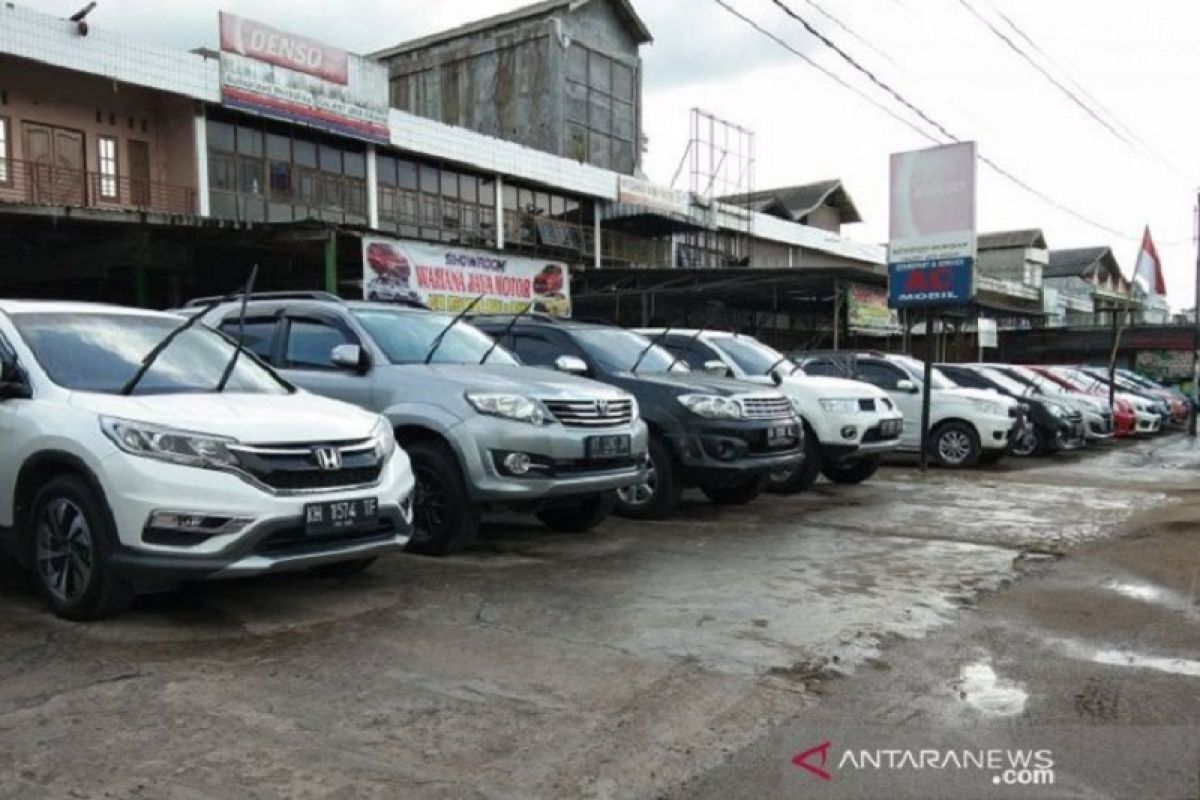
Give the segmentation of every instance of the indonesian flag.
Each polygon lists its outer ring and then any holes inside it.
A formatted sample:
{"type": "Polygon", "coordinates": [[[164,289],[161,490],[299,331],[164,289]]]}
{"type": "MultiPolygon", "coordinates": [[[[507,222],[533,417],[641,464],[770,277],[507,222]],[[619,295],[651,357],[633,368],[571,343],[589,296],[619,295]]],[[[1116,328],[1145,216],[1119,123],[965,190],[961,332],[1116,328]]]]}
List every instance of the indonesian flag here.
{"type": "Polygon", "coordinates": [[[1145,230],[1143,240],[1134,271],[1133,281],[1144,294],[1149,295],[1166,296],[1166,289],[1160,259],[1147,226],[1145,230]]]}

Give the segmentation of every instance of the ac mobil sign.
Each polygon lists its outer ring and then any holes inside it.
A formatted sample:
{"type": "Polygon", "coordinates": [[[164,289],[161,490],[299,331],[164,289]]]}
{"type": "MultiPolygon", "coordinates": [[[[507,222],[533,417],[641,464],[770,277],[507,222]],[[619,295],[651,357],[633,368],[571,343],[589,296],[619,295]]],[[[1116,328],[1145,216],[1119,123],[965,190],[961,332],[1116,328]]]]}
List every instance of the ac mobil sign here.
{"type": "Polygon", "coordinates": [[[889,306],[893,308],[917,308],[969,305],[975,293],[976,223],[976,150],[974,142],[968,142],[891,155],[888,264],[889,274],[889,306]]]}

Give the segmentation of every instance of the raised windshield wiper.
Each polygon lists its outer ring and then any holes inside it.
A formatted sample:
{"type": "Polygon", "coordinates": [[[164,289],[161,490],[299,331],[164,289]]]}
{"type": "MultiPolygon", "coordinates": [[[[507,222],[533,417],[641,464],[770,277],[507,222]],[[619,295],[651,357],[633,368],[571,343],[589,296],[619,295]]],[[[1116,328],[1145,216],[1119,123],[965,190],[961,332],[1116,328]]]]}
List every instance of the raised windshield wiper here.
{"type": "Polygon", "coordinates": [[[130,395],[157,359],[177,337],[195,325],[210,311],[218,305],[235,298],[237,295],[226,295],[214,299],[200,308],[196,313],[174,329],[144,357],[139,368],[123,386],[119,392],[123,395],[130,395]]]}
{"type": "Polygon", "coordinates": [[[667,335],[671,332],[672,328],[667,327],[656,337],[647,344],[639,354],[630,370],[631,373],[635,373],[645,357],[655,346],[665,339],[667,335]]]}
{"type": "Polygon", "coordinates": [[[500,340],[511,332],[517,322],[525,315],[533,311],[538,301],[535,298],[526,308],[514,315],[508,323],[497,336],[493,337],[493,343],[483,355],[479,362],[479,366],[485,364],[490,356],[500,344],[500,340]]]}
{"type": "Polygon", "coordinates": [[[253,290],[259,266],[255,264],[248,279],[247,283],[242,293],[239,317],[239,331],[235,349],[218,382],[215,391],[219,393],[224,391],[238,360],[244,348],[245,332],[245,321],[248,299],[253,290]]]}
{"type": "MultiPolygon", "coordinates": [[[[706,332],[706,329],[701,328],[686,340],[686,344],[690,344],[696,341],[702,334],[706,332]]],[[[676,355],[668,365],[665,371],[669,373],[675,365],[681,361],[682,357],[681,355],[676,355]]]]}
{"type": "Polygon", "coordinates": [[[447,333],[471,311],[486,295],[481,294],[475,298],[454,317],[439,333],[433,340],[431,347],[424,360],[424,364],[429,364],[441,345],[447,333]]]}
{"type": "MultiPolygon", "coordinates": [[[[789,361],[790,357],[786,356],[782,356],[768,367],[763,374],[768,376],[773,374],[775,369],[781,365],[789,361]]],[[[800,369],[799,365],[793,363],[791,371],[788,374],[788,378],[800,369]]]]}

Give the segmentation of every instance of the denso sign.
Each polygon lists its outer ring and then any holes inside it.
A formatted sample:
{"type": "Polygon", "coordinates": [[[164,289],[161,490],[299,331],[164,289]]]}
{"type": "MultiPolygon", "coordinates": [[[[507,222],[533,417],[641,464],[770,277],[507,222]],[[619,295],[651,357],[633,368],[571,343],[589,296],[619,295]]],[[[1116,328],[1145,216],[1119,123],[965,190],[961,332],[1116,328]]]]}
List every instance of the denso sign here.
{"type": "Polygon", "coordinates": [[[339,85],[346,85],[348,81],[348,56],[347,52],[304,37],[285,32],[268,25],[231,14],[220,12],[220,38],[222,51],[238,54],[252,59],[299,72],[339,85]]]}

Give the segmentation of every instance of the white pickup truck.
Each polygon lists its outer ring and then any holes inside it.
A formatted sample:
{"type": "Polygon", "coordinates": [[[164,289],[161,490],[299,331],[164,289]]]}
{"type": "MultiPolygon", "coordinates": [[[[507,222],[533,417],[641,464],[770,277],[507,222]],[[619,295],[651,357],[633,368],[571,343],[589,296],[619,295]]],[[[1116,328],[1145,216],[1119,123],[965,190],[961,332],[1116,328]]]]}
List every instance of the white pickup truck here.
{"type": "MultiPolygon", "coordinates": [[[[995,392],[959,387],[934,368],[932,372],[929,435],[932,455],[941,466],[951,468],[970,467],[980,461],[996,461],[1008,452],[1022,414],[1020,403],[995,392]]],[[[919,450],[924,363],[906,356],[869,352],[848,352],[799,354],[797,360],[810,374],[850,376],[885,390],[904,414],[905,424],[900,446],[905,450],[919,450]]]]}
{"type": "Polygon", "coordinates": [[[769,476],[765,489],[783,494],[807,489],[822,474],[834,483],[858,484],[875,474],[882,454],[898,448],[905,418],[884,391],[860,381],[810,376],[790,359],[751,336],[715,330],[641,329],[643,335],[660,340],[663,346],[691,369],[728,376],[745,382],[776,386],[789,398],[805,425],[806,457],[802,466],[769,476]]]}

